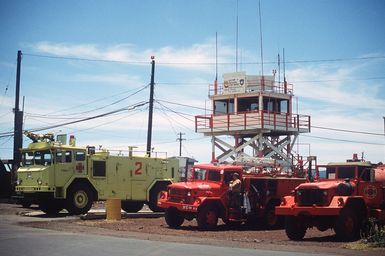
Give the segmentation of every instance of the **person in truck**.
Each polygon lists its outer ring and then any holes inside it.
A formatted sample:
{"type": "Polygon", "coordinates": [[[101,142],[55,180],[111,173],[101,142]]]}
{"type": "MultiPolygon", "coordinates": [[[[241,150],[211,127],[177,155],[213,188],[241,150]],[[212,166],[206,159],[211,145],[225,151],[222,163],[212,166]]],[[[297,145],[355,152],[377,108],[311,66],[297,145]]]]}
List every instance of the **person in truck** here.
{"type": "Polygon", "coordinates": [[[239,175],[238,173],[234,173],[232,177],[232,179],[229,184],[229,195],[230,207],[235,208],[240,215],[241,211],[241,180],[239,179],[239,175]]]}

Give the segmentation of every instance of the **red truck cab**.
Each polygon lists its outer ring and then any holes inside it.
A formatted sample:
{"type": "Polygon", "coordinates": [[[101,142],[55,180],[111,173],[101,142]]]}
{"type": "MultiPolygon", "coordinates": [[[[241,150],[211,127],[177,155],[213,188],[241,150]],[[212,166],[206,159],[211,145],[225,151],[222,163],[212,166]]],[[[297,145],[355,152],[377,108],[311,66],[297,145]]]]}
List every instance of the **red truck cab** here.
{"type": "Polygon", "coordinates": [[[264,224],[268,227],[276,227],[280,222],[274,213],[275,207],[280,204],[282,197],[289,194],[297,186],[301,183],[305,182],[306,178],[297,178],[285,175],[279,175],[275,167],[261,168],[260,167],[258,173],[255,168],[247,168],[246,166],[234,164],[198,164],[193,167],[191,178],[184,182],[175,183],[168,186],[168,191],[163,193],[158,200],[158,206],[165,209],[165,220],[170,227],[176,228],[183,224],[184,220],[191,220],[196,219],[200,230],[213,229],[217,224],[220,217],[224,223],[231,225],[247,222],[251,224],[264,224]],[[238,173],[242,183],[240,203],[242,209],[235,209],[229,201],[229,184],[232,179],[234,173],[238,173]],[[273,172],[267,172],[268,169],[273,172]]]}

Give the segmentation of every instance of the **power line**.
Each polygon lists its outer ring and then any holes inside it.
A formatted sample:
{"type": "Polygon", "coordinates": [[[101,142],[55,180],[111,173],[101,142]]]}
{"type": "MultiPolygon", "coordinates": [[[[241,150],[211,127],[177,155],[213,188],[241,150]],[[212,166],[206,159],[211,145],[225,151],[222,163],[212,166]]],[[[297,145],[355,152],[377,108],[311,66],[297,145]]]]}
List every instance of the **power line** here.
{"type": "MultiPolygon", "coordinates": [[[[57,56],[37,54],[27,53],[23,53],[24,56],[29,56],[34,57],[54,59],[73,60],[79,61],[100,62],[114,63],[143,65],[150,63],[147,61],[128,61],[122,60],[100,59],[85,58],[75,57],[57,56]]],[[[369,56],[367,57],[363,57],[341,58],[321,59],[305,60],[299,60],[285,61],[286,64],[305,63],[314,63],[333,62],[356,61],[368,60],[385,59],[385,56],[369,56]]],[[[234,65],[234,62],[217,62],[219,63],[213,62],[157,62],[157,65],[217,65],[215,64],[224,65],[234,65]]],[[[243,65],[261,65],[261,62],[242,62],[243,65]]],[[[276,64],[276,61],[272,61],[268,62],[264,61],[263,64],[276,64]]]]}
{"type": "Polygon", "coordinates": [[[194,120],[192,120],[186,117],[187,116],[191,116],[195,117],[195,115],[193,115],[185,113],[179,112],[169,108],[161,103],[157,101],[156,101],[158,104],[170,111],[189,121],[194,122],[194,120]]]}
{"type": "MultiPolygon", "coordinates": [[[[51,129],[56,128],[61,126],[65,126],[73,124],[87,121],[103,117],[114,114],[120,112],[133,110],[137,108],[145,105],[149,103],[147,102],[140,102],[136,104],[131,106],[119,109],[105,113],[98,115],[81,119],[74,121],[57,124],[52,125],[50,126],[28,129],[28,131],[33,132],[51,129]]],[[[13,136],[13,132],[9,133],[0,133],[0,138],[13,136]]]]}
{"type": "Polygon", "coordinates": [[[158,99],[156,100],[159,104],[159,102],[163,102],[171,104],[176,105],[187,107],[196,109],[203,110],[207,111],[207,109],[199,107],[197,107],[185,104],[178,103],[165,100],[158,99]]]}
{"type": "Polygon", "coordinates": [[[53,59],[72,60],[79,61],[98,62],[116,63],[129,64],[148,64],[148,61],[123,61],[119,60],[101,59],[84,58],[76,57],[57,56],[47,55],[35,54],[27,53],[23,53],[24,56],[28,56],[35,57],[53,59]]]}
{"type": "Polygon", "coordinates": [[[358,131],[351,130],[341,129],[326,127],[315,126],[311,126],[311,128],[321,129],[325,130],[329,130],[341,132],[353,133],[369,135],[380,136],[385,136],[385,134],[381,133],[374,133],[370,132],[358,131]]]}
{"type": "Polygon", "coordinates": [[[332,82],[349,81],[358,81],[375,80],[381,80],[385,79],[385,77],[370,77],[368,78],[363,78],[345,79],[337,79],[319,80],[308,80],[296,81],[292,81],[290,82],[294,84],[299,83],[315,83],[332,82]]]}
{"type": "Polygon", "coordinates": [[[385,144],[369,142],[357,141],[341,139],[330,138],[318,136],[306,135],[300,135],[302,136],[312,138],[321,139],[325,140],[336,141],[352,143],[363,144],[372,145],[385,146],[385,144]]]}
{"type": "MultiPolygon", "coordinates": [[[[149,85],[144,85],[146,86],[138,87],[140,88],[136,91],[122,98],[111,103],[94,109],[76,113],[65,114],[61,114],[59,119],[63,119],[63,116],[68,116],[73,115],[71,116],[77,115],[81,115],[85,114],[99,110],[115,105],[127,99],[128,98],[133,96],[146,89],[149,85]]],[[[49,114],[42,114],[44,115],[31,113],[26,112],[26,116],[31,116],[43,118],[54,118],[58,116],[56,115],[50,115],[50,114],[64,111],[65,110],[61,110],[53,112],[49,114]]],[[[86,104],[82,104],[77,106],[65,109],[66,110],[76,108],[80,106],[87,105],[88,105],[87,102],[86,104]]],[[[100,99],[90,102],[92,103],[100,100],[100,99]]],[[[106,97],[105,97],[101,99],[103,99],[108,98],[106,97]]],[[[133,90],[128,90],[131,91],[133,90]]],[[[114,96],[109,96],[112,97],[114,96]]]]}
{"type": "Polygon", "coordinates": [[[91,117],[85,118],[78,120],[64,123],[50,126],[51,127],[45,127],[32,129],[28,130],[32,132],[50,129],[58,127],[63,126],[69,125],[77,123],[91,120],[103,117],[114,114],[119,112],[132,110],[136,108],[144,105],[148,103],[149,102],[143,102],[141,103],[137,103],[137,104],[127,108],[127,107],[119,109],[105,113],[101,114],[91,117]]]}

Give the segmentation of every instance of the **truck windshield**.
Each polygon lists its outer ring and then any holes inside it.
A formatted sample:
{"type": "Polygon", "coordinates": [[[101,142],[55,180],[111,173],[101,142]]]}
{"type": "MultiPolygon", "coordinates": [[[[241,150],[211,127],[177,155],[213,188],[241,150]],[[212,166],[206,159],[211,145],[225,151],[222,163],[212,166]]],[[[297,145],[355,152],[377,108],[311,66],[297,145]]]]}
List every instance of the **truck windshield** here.
{"type": "Polygon", "coordinates": [[[206,176],[207,176],[207,180],[212,181],[219,181],[221,180],[221,176],[220,171],[214,170],[208,170],[199,168],[195,168],[197,169],[194,169],[194,179],[197,180],[206,180],[206,176]]]}
{"type": "Polygon", "coordinates": [[[52,161],[52,155],[50,151],[48,150],[44,151],[36,151],[32,152],[32,151],[23,153],[23,158],[22,163],[23,161],[23,166],[38,165],[42,165],[44,166],[51,165],[52,161]]]}
{"type": "Polygon", "coordinates": [[[355,176],[355,167],[353,166],[351,167],[339,167],[338,169],[338,173],[337,178],[339,179],[354,178],[355,176]]]}

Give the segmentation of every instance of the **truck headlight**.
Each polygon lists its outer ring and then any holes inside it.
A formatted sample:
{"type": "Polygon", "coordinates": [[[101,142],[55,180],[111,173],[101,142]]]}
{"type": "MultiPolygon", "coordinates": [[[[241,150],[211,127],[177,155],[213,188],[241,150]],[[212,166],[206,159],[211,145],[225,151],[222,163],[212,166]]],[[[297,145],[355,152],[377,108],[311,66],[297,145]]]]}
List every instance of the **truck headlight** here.
{"type": "Polygon", "coordinates": [[[38,185],[42,185],[42,181],[39,177],[37,180],[38,185]]]}
{"type": "Polygon", "coordinates": [[[22,184],[22,180],[21,179],[17,179],[16,181],[16,185],[18,185],[18,186],[22,184]]]}

